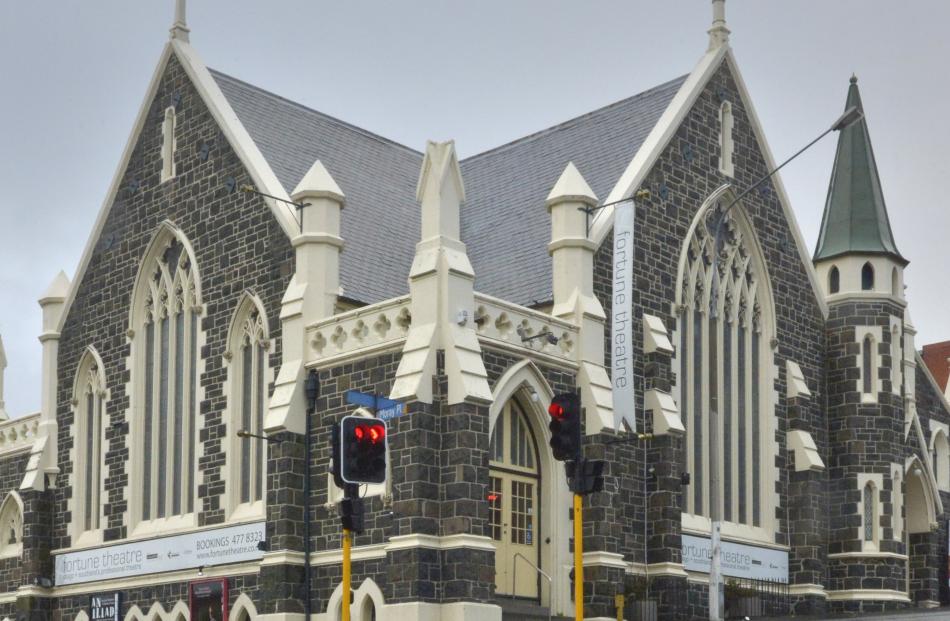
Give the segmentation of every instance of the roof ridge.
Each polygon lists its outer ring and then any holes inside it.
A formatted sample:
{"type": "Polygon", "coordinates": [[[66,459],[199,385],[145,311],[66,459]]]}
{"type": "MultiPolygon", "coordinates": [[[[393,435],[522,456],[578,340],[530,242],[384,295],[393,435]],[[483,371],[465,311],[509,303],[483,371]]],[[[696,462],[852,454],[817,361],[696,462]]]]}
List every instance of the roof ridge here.
{"type": "Polygon", "coordinates": [[[246,87],[253,89],[258,92],[291,105],[295,107],[320,116],[331,122],[365,136],[391,145],[405,150],[422,158],[423,153],[396,141],[330,115],[326,113],[253,84],[218,70],[208,67],[208,71],[216,78],[222,78],[246,87]]]}
{"type": "Polygon", "coordinates": [[[649,95],[678,83],[682,83],[690,74],[684,74],[661,84],[580,115],[505,143],[487,150],[467,157],[460,160],[460,164],[507,149],[515,145],[536,139],[609,110],[636,99],[649,95]]]}

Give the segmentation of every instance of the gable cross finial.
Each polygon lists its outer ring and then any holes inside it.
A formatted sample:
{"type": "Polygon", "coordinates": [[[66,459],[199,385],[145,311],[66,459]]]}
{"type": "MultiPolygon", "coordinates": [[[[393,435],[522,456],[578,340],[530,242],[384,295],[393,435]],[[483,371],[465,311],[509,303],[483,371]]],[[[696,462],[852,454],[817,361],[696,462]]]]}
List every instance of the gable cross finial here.
{"type": "Polygon", "coordinates": [[[176,0],[175,11],[175,18],[172,26],[170,30],[170,38],[188,42],[190,29],[187,27],[186,14],[186,0],[176,0]]]}
{"type": "Polygon", "coordinates": [[[729,28],[727,27],[725,13],[725,0],[712,0],[713,10],[713,21],[712,26],[708,32],[710,37],[709,50],[716,49],[724,45],[728,45],[730,32],[729,28]]]}

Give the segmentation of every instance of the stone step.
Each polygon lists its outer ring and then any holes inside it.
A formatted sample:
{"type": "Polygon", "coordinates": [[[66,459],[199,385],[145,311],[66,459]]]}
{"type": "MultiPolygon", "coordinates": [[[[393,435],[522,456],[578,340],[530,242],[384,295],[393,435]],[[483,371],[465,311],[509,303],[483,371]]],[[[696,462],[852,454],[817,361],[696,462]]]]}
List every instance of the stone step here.
{"type": "Polygon", "coordinates": [[[540,605],[534,600],[529,600],[510,598],[499,598],[496,602],[502,609],[502,621],[549,621],[572,621],[572,618],[555,615],[551,616],[548,608],[540,605]]]}

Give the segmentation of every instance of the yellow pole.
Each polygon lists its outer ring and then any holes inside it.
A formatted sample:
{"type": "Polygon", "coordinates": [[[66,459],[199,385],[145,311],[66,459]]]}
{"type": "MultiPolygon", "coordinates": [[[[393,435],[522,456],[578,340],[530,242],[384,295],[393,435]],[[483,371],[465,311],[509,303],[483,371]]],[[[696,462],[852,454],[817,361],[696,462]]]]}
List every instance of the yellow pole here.
{"type": "MultiPolygon", "coordinates": [[[[583,621],[584,617],[584,612],[583,597],[584,591],[583,587],[584,583],[583,578],[583,534],[582,511],[582,496],[575,493],[574,498],[573,514],[574,518],[574,549],[575,571],[574,581],[575,617],[576,621],[583,621]]],[[[344,621],[348,621],[345,617],[344,621]]]]}
{"type": "Polygon", "coordinates": [[[343,554],[342,603],[342,621],[350,621],[351,567],[351,541],[350,530],[343,528],[343,554]]]}
{"type": "Polygon", "coordinates": [[[625,595],[621,593],[615,595],[616,616],[617,621],[624,621],[625,595]]]}

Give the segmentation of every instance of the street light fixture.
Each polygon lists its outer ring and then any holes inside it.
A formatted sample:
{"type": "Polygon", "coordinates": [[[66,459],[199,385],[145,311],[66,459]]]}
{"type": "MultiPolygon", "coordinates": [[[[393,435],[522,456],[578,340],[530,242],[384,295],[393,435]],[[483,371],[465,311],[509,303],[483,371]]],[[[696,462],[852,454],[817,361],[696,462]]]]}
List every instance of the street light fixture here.
{"type": "MultiPolygon", "coordinates": [[[[722,620],[723,596],[721,569],[721,515],[719,485],[719,435],[718,396],[717,391],[710,391],[710,457],[711,471],[709,475],[710,486],[711,552],[711,559],[709,579],[709,612],[711,620],[718,621],[722,620]]],[[[833,124],[816,138],[743,191],[737,196],[723,209],[715,214],[714,249],[711,268],[713,275],[710,293],[711,303],[710,318],[715,319],[718,315],[718,280],[715,276],[718,272],[719,261],[723,243],[722,237],[727,213],[746,196],[770,179],[779,171],[830,133],[842,131],[863,119],[863,113],[857,106],[851,106],[833,124]]],[[[710,224],[706,221],[707,231],[710,224]]]]}

